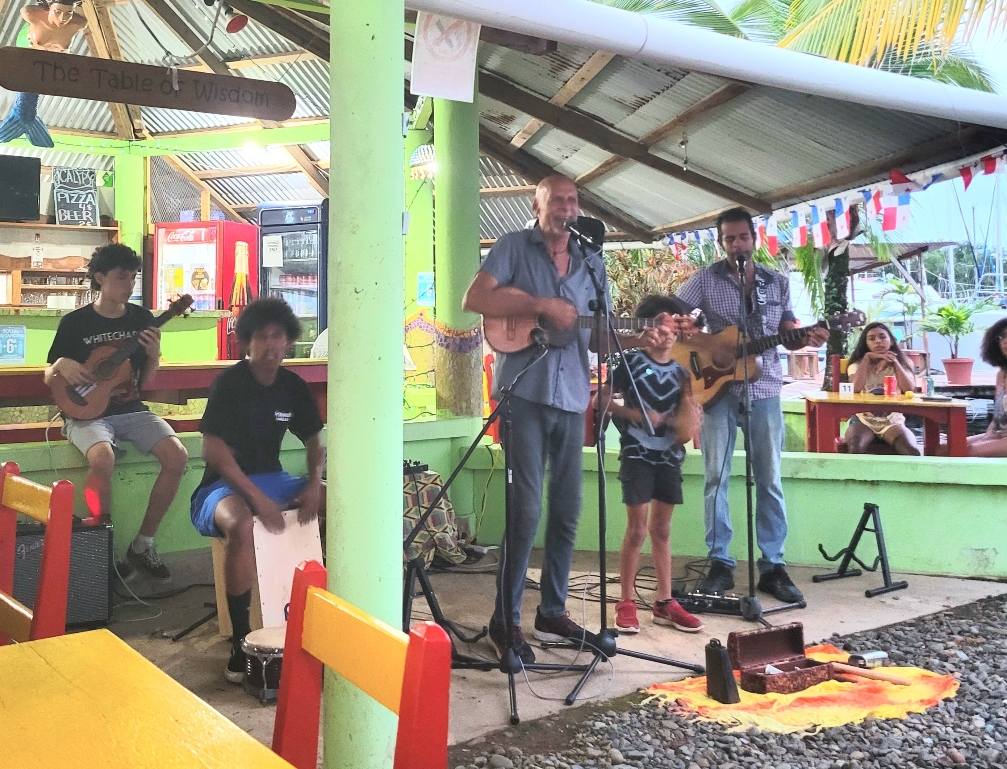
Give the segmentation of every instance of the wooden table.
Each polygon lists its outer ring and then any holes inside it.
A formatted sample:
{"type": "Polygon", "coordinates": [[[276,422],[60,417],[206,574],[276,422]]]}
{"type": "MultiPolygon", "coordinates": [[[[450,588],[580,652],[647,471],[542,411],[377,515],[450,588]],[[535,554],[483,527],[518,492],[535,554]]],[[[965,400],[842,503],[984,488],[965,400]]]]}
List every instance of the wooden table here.
{"type": "Polygon", "coordinates": [[[845,396],[835,392],[805,393],[806,407],[806,443],[808,452],[827,453],[836,453],[836,441],[840,436],[840,422],[857,413],[874,411],[881,412],[888,411],[921,416],[924,421],[924,455],[936,455],[940,442],[940,427],[947,424],[948,456],[964,457],[967,453],[966,402],[960,400],[938,401],[927,401],[916,395],[910,398],[901,396],[890,397],[860,393],[845,396]]]}
{"type": "Polygon", "coordinates": [[[3,767],[53,767],[87,769],[290,769],[289,764],[157,668],[106,629],[0,647],[0,742],[3,746],[3,767]]]}

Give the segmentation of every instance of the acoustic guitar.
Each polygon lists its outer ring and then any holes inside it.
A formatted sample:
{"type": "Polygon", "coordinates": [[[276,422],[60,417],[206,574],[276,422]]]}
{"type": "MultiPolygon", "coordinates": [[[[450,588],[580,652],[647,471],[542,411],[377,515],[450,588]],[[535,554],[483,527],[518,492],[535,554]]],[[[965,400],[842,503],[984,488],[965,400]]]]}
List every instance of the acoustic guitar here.
{"type": "MultiPolygon", "coordinates": [[[[543,316],[527,315],[528,316],[484,317],[482,322],[485,339],[492,349],[498,353],[509,354],[522,351],[537,343],[536,336],[540,336],[548,347],[555,348],[565,347],[574,341],[581,330],[593,328],[596,319],[594,315],[580,316],[570,328],[559,328],[543,316]]],[[[655,318],[611,317],[615,330],[628,331],[639,331],[662,324],[680,332],[683,326],[694,326],[694,319],[689,316],[673,315],[659,321],[655,318]]]]}
{"type": "MultiPolygon", "coordinates": [[[[736,382],[745,382],[745,360],[741,357],[740,334],[738,326],[731,326],[716,334],[697,333],[691,336],[680,338],[673,348],[672,358],[683,366],[691,374],[693,394],[697,402],[706,409],[712,406],[723,393],[725,387],[736,382]]],[[[805,339],[811,329],[820,327],[844,332],[867,323],[863,312],[855,310],[845,313],[838,313],[809,327],[799,328],[776,335],[751,339],[748,343],[748,381],[755,381],[761,377],[762,352],[782,344],[786,344],[805,339]]]]}
{"type": "MultiPolygon", "coordinates": [[[[95,383],[76,386],[70,384],[59,374],[54,375],[50,386],[55,402],[65,416],[80,420],[88,420],[100,417],[106,411],[113,391],[133,378],[133,370],[129,358],[140,346],[139,339],[135,337],[118,346],[104,345],[92,351],[84,365],[95,377],[95,383]]],[[[167,310],[157,317],[151,327],[160,327],[171,319],[186,312],[193,303],[193,298],[187,294],[174,301],[167,310]]]]}

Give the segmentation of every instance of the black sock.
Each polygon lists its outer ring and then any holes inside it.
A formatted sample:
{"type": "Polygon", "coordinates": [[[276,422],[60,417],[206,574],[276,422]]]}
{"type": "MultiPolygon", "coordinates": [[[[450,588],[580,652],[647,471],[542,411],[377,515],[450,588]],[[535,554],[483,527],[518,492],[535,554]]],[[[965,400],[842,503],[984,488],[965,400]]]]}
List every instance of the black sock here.
{"type": "Polygon", "coordinates": [[[241,642],[250,631],[250,614],[251,590],[237,596],[227,595],[228,610],[232,626],[232,647],[236,650],[241,651],[241,642]]]}

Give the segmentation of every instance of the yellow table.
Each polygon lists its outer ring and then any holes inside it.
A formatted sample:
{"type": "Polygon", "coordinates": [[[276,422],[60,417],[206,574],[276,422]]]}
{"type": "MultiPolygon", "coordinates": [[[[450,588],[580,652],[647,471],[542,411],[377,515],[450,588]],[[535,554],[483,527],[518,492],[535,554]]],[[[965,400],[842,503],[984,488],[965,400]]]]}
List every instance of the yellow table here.
{"type": "Polygon", "coordinates": [[[189,769],[290,769],[290,765],[179,684],[107,630],[97,630],[0,648],[0,766],[16,769],[189,769]]]}

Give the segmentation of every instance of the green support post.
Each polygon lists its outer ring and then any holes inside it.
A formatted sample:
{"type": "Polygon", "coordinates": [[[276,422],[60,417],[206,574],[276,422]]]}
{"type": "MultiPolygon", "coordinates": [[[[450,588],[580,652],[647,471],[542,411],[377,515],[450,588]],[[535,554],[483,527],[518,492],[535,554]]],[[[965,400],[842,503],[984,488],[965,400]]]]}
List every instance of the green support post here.
{"type": "Polygon", "coordinates": [[[437,411],[439,416],[477,417],[482,415],[481,338],[477,315],[461,310],[464,294],[480,265],[480,231],[479,113],[478,104],[434,99],[434,137],[437,168],[435,179],[435,314],[438,330],[435,358],[437,411]]]}
{"type": "MultiPolygon", "coordinates": [[[[328,420],[327,555],[329,590],[394,627],[401,623],[402,575],[402,429],[403,166],[403,72],[404,0],[340,0],[332,3],[331,61],[331,139],[333,150],[330,178],[328,420]]],[[[327,669],[325,682],[324,765],[330,769],[389,769],[392,761],[397,719],[391,712],[327,669]]]]}
{"type": "Polygon", "coordinates": [[[114,158],[114,193],[115,217],[120,227],[119,240],[143,256],[143,239],[145,228],[145,202],[147,194],[146,173],[146,160],[143,156],[123,155],[114,158]]]}

